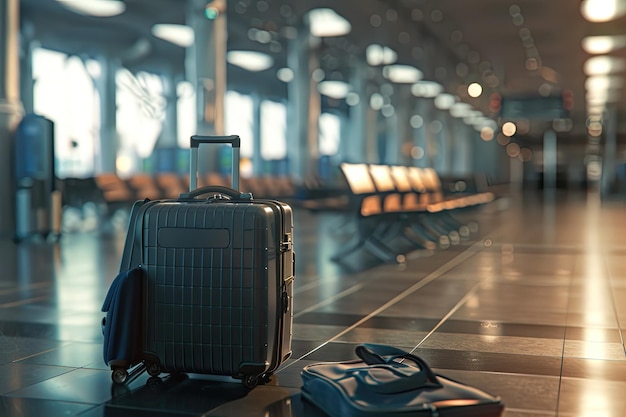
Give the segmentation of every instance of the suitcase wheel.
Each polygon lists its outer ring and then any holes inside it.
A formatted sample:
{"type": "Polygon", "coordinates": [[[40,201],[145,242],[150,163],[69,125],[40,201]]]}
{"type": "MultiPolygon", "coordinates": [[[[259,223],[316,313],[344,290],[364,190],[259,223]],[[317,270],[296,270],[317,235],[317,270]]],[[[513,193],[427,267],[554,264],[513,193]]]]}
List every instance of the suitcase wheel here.
{"type": "Polygon", "coordinates": [[[249,389],[251,389],[258,385],[259,381],[259,376],[257,375],[249,375],[243,377],[242,382],[243,386],[249,389]]]}
{"type": "Polygon", "coordinates": [[[161,374],[161,370],[160,365],[156,362],[146,362],[147,371],[149,375],[155,377],[160,375],[161,374]]]}
{"type": "Polygon", "coordinates": [[[112,374],[111,376],[114,383],[118,384],[122,384],[126,381],[128,377],[128,373],[127,370],[120,368],[117,368],[113,369],[112,374]]]}

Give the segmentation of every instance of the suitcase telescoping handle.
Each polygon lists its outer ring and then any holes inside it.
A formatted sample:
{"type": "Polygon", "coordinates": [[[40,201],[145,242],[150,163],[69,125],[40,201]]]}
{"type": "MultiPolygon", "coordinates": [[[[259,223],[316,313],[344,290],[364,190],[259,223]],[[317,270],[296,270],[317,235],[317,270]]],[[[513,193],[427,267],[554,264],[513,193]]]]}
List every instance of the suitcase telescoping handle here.
{"type": "Polygon", "coordinates": [[[235,190],[239,190],[240,154],[240,137],[236,135],[226,136],[209,136],[193,135],[190,140],[190,192],[197,188],[198,164],[198,148],[201,143],[222,144],[231,144],[232,148],[232,188],[235,190]]]}

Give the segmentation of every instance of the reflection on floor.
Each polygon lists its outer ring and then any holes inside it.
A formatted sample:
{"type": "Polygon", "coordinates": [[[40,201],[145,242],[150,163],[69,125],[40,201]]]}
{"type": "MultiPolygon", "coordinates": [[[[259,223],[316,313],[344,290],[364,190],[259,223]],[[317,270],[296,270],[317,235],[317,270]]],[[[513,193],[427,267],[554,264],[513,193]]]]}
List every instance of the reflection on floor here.
{"type": "Polygon", "coordinates": [[[626,242],[626,208],[624,202],[600,202],[592,196],[570,193],[551,198],[531,194],[502,199],[470,214],[480,224],[480,232],[467,241],[444,250],[413,254],[404,266],[380,265],[358,272],[346,272],[329,260],[351,230],[343,215],[296,211],[296,249],[298,253],[293,356],[268,384],[249,391],[236,384],[200,376],[149,378],[145,373],[126,387],[112,386],[110,372],[101,360],[100,305],[119,264],[124,233],[74,232],[64,234],[59,244],[1,242],[2,262],[0,285],[0,415],[7,416],[320,416],[324,414],[300,399],[300,371],[307,363],[354,359],[354,346],[361,342],[384,343],[411,350],[426,359],[436,371],[503,397],[507,417],[585,416],[620,417],[626,415],[626,360],[623,341],[626,318],[626,242]]]}

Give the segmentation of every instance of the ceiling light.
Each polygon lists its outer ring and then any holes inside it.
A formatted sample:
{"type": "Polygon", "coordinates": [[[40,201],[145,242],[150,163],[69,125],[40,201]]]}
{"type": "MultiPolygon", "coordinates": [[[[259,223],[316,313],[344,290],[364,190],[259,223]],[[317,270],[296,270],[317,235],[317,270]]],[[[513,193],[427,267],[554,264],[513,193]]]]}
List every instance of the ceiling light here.
{"type": "Polygon", "coordinates": [[[190,47],[194,42],[194,32],[192,28],[186,25],[172,24],[156,24],[152,26],[151,32],[154,36],[182,47],[190,47]]]}
{"type": "Polygon", "coordinates": [[[504,135],[508,137],[511,137],[516,133],[517,129],[516,125],[512,122],[508,121],[510,122],[505,122],[502,126],[501,130],[504,135]]]}
{"type": "Polygon", "coordinates": [[[238,66],[246,70],[254,72],[263,71],[272,67],[274,61],[272,57],[264,53],[253,51],[238,51],[236,50],[227,52],[227,60],[230,64],[238,66]]]}
{"type": "Polygon", "coordinates": [[[124,2],[116,0],[83,0],[79,1],[75,0],[56,0],[66,8],[80,14],[101,17],[112,17],[124,13],[126,7],[124,2]]]}
{"type": "Polygon", "coordinates": [[[409,122],[412,128],[418,129],[421,128],[424,124],[424,120],[422,116],[415,114],[416,115],[412,115],[409,122]]]}
{"type": "Polygon", "coordinates": [[[584,71],[586,75],[600,75],[623,71],[626,67],[626,60],[622,58],[618,58],[605,55],[590,58],[586,61],[584,67],[584,71]]]}
{"type": "Polygon", "coordinates": [[[462,119],[466,124],[471,125],[479,129],[485,126],[490,126],[495,129],[497,127],[497,123],[490,118],[486,117],[481,115],[482,116],[471,116],[462,119]]]}
{"type": "Polygon", "coordinates": [[[419,81],[411,86],[411,91],[414,96],[419,97],[423,97],[430,98],[435,97],[443,91],[443,86],[437,82],[431,81],[419,81]]]}
{"type": "Polygon", "coordinates": [[[389,65],[395,63],[397,59],[397,53],[392,49],[388,47],[376,44],[372,44],[367,47],[366,52],[366,59],[369,65],[373,66],[384,65],[389,65]]]}
{"type": "Polygon", "coordinates": [[[487,142],[493,140],[494,136],[494,131],[491,127],[487,126],[485,126],[481,128],[480,132],[480,136],[483,141],[487,142]]]}
{"type": "Polygon", "coordinates": [[[370,107],[374,110],[379,110],[383,107],[384,103],[384,98],[380,93],[375,93],[371,95],[370,100],[370,107]]]}
{"type": "Polygon", "coordinates": [[[348,84],[342,81],[321,81],[317,86],[318,92],[323,95],[333,98],[338,99],[342,99],[346,97],[349,91],[349,87],[348,84]]]}
{"type": "Polygon", "coordinates": [[[590,105],[596,105],[608,103],[615,103],[620,101],[622,95],[617,91],[613,90],[611,91],[605,91],[586,95],[586,103],[590,105]]]}
{"type": "MultiPolygon", "coordinates": [[[[480,111],[474,110],[469,110],[467,115],[463,117],[463,123],[470,125],[475,125],[484,126],[493,120],[484,116],[480,111]]],[[[498,126],[494,125],[494,128],[498,126]]]]}
{"type": "Polygon", "coordinates": [[[348,104],[350,106],[355,106],[359,104],[360,102],[360,97],[357,93],[353,92],[349,92],[346,97],[346,104],[348,104]]]}
{"type": "Polygon", "coordinates": [[[413,84],[417,82],[422,78],[423,74],[421,71],[414,67],[407,65],[401,65],[397,64],[395,65],[388,65],[383,68],[383,76],[392,82],[397,83],[404,83],[413,84]]]}
{"type": "Polygon", "coordinates": [[[467,91],[470,97],[476,98],[480,96],[481,95],[483,90],[481,85],[479,83],[473,82],[475,83],[472,83],[468,86],[467,91]]]}
{"type": "Polygon", "coordinates": [[[443,110],[447,110],[451,108],[452,106],[456,101],[456,97],[450,94],[444,93],[443,94],[439,94],[436,98],[435,96],[434,104],[436,108],[443,110]]]}
{"type": "Polygon", "coordinates": [[[604,112],[605,108],[605,104],[594,104],[588,103],[587,106],[587,113],[591,115],[600,115],[604,112]]]}
{"type": "Polygon", "coordinates": [[[464,118],[470,116],[470,115],[472,111],[472,107],[470,104],[462,102],[457,102],[452,105],[449,110],[451,115],[452,116],[456,118],[464,118]]]}
{"type": "Polygon", "coordinates": [[[540,72],[542,78],[550,83],[557,84],[559,81],[559,75],[557,71],[547,66],[542,66],[540,72]]]}
{"type": "Polygon", "coordinates": [[[478,118],[474,116],[463,117],[463,122],[468,125],[474,125],[478,123],[478,118]]]}
{"type": "Polygon", "coordinates": [[[283,67],[284,68],[280,68],[277,72],[277,78],[282,81],[286,83],[291,82],[294,78],[294,73],[292,69],[291,68],[283,67]]]}
{"type": "Polygon", "coordinates": [[[585,82],[585,87],[587,91],[607,90],[617,88],[623,87],[623,79],[618,76],[599,75],[597,76],[588,77],[585,82]]]}
{"type": "Polygon", "coordinates": [[[623,0],[583,0],[581,4],[581,13],[586,20],[593,22],[605,22],[613,20],[623,15],[626,11],[626,2],[623,0]]]}
{"type": "Polygon", "coordinates": [[[325,37],[342,36],[351,32],[351,24],[344,18],[338,14],[333,9],[327,8],[312,9],[308,14],[310,23],[310,30],[312,35],[319,37],[325,37]]]}
{"type": "Polygon", "coordinates": [[[582,46],[585,51],[590,54],[605,54],[615,50],[620,49],[626,46],[626,35],[617,35],[615,36],[589,36],[582,39],[582,46]]]}

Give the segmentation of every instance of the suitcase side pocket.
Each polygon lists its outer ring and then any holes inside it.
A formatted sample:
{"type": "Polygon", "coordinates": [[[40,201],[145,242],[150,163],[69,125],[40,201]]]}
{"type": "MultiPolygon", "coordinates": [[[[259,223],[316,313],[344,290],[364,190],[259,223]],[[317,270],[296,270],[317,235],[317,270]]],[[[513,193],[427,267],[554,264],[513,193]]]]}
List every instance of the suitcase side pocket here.
{"type": "Polygon", "coordinates": [[[142,348],[141,344],[142,328],[143,272],[141,268],[135,268],[120,273],[112,283],[104,302],[102,310],[106,315],[102,321],[102,330],[104,338],[103,351],[104,362],[112,368],[121,368],[126,369],[141,361],[142,348]]]}

